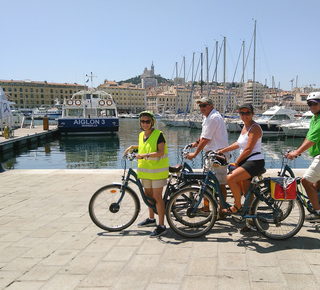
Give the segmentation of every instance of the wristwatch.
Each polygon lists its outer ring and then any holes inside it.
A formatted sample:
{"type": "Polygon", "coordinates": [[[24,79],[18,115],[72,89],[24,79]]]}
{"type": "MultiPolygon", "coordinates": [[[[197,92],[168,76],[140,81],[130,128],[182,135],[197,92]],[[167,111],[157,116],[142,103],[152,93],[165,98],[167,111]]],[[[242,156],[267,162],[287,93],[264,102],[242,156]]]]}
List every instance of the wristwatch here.
{"type": "Polygon", "coordinates": [[[149,158],[149,153],[147,153],[147,158],[149,158]]]}

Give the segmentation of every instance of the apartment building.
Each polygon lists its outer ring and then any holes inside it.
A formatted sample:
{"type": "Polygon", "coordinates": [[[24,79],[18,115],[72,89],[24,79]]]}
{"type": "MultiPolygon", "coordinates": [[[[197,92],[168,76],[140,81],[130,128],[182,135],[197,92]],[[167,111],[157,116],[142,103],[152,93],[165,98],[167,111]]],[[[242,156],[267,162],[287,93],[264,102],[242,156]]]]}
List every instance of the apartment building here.
{"type": "Polygon", "coordinates": [[[263,103],[263,98],[264,88],[262,84],[258,82],[253,82],[253,81],[249,79],[247,83],[244,84],[244,103],[250,103],[256,108],[261,108],[263,103]]]}
{"type": "Polygon", "coordinates": [[[41,82],[28,80],[21,81],[13,80],[0,80],[0,84],[6,94],[10,96],[10,100],[16,103],[16,106],[22,108],[34,108],[39,107],[42,105],[46,105],[50,106],[55,105],[57,101],[62,104],[64,98],[69,98],[75,93],[81,90],[87,89],[87,86],[77,84],[63,83],[50,83],[46,81],[41,82]]]}
{"type": "Polygon", "coordinates": [[[146,109],[146,89],[139,88],[138,86],[133,84],[125,83],[121,85],[114,81],[104,81],[104,84],[98,86],[98,88],[107,92],[111,94],[113,98],[117,105],[118,113],[138,113],[146,109]]]}

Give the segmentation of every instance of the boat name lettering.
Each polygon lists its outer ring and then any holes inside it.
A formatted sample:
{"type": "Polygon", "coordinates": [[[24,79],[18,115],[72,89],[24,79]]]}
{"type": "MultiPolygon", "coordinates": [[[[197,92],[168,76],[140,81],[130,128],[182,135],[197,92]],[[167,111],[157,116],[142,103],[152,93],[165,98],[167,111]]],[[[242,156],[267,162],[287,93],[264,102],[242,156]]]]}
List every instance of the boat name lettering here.
{"type": "MultiPolygon", "coordinates": [[[[96,119],[77,119],[79,120],[74,120],[74,125],[98,125],[100,124],[100,120],[96,119]]],[[[102,120],[102,124],[106,123],[104,122],[106,121],[102,120]]]]}

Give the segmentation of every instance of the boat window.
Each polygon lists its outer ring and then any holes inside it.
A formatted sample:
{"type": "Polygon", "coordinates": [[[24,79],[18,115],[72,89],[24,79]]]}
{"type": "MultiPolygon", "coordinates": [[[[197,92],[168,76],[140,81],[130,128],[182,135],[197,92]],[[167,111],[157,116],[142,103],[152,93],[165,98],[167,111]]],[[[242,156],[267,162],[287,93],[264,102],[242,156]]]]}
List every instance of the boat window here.
{"type": "Polygon", "coordinates": [[[271,115],[262,115],[261,118],[263,120],[268,120],[273,116],[271,115]]]}
{"type": "Polygon", "coordinates": [[[107,116],[115,116],[115,110],[113,109],[108,109],[107,111],[106,109],[107,116]]]}
{"type": "Polygon", "coordinates": [[[99,95],[95,94],[94,94],[91,96],[95,99],[99,97],[99,95]]]}
{"type": "Polygon", "coordinates": [[[91,99],[91,95],[89,94],[85,94],[85,98],[88,100],[89,99],[91,99]]]}
{"type": "Polygon", "coordinates": [[[68,116],[73,117],[78,117],[82,116],[82,110],[80,109],[68,109],[68,116]]]}
{"type": "Polygon", "coordinates": [[[290,120],[289,116],[284,114],[279,114],[281,115],[274,115],[272,118],[272,120],[290,120]]]}

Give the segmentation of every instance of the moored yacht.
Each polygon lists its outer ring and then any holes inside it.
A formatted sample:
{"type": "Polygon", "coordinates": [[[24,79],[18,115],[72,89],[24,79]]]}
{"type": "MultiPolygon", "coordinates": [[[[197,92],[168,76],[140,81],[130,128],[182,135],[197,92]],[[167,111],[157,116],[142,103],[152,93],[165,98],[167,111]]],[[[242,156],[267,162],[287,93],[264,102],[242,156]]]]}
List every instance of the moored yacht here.
{"type": "Polygon", "coordinates": [[[306,137],[307,134],[309,130],[311,119],[313,115],[314,114],[310,111],[308,111],[301,116],[301,118],[294,122],[286,124],[283,124],[281,127],[284,132],[286,136],[297,137],[306,137]]]}
{"type": "Polygon", "coordinates": [[[295,115],[297,115],[297,111],[290,109],[288,109],[283,106],[273,106],[263,113],[262,113],[261,117],[258,118],[254,121],[260,125],[263,131],[263,135],[266,136],[283,135],[285,134],[281,126],[284,124],[290,123],[295,121],[295,115]]]}
{"type": "Polygon", "coordinates": [[[58,120],[58,128],[61,133],[66,134],[102,134],[118,132],[119,126],[119,120],[116,105],[111,95],[103,91],[92,88],[88,90],[83,90],[76,93],[69,99],[64,99],[62,116],[58,120]]]}

